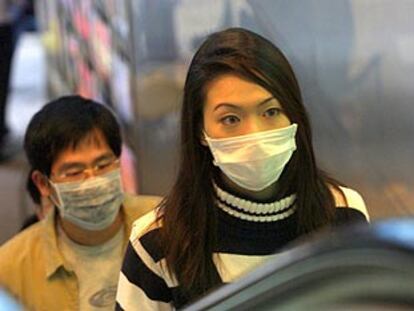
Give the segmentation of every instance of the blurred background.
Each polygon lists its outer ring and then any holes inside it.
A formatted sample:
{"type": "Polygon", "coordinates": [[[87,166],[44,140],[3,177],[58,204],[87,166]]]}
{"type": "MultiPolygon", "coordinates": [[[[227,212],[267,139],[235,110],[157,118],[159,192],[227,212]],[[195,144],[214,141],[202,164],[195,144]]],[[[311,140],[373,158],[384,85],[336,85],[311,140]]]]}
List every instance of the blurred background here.
{"type": "Polygon", "coordinates": [[[212,32],[232,26],[245,27],[261,34],[275,43],[286,55],[292,64],[300,82],[305,103],[311,116],[316,153],[321,166],[342,182],[359,191],[365,199],[372,220],[414,215],[414,177],[411,163],[414,158],[414,87],[414,2],[410,0],[335,0],[208,0],[22,0],[13,21],[16,37],[6,114],[9,131],[0,165],[0,244],[18,232],[25,218],[33,212],[33,206],[24,189],[28,170],[21,148],[21,138],[32,115],[49,99],[71,93],[76,93],[99,100],[114,109],[124,126],[126,142],[123,164],[128,191],[145,194],[165,194],[171,186],[176,174],[179,112],[185,75],[192,56],[205,36],[212,32]]]}

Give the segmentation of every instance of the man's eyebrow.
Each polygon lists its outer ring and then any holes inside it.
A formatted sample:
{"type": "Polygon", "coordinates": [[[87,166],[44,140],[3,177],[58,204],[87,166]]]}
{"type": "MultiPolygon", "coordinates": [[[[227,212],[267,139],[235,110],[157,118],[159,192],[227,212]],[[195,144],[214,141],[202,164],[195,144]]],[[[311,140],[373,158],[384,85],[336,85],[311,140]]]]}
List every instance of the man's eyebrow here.
{"type": "MultiPolygon", "coordinates": [[[[226,107],[235,109],[239,109],[241,108],[237,105],[230,103],[229,103],[223,102],[225,103],[220,103],[215,107],[213,111],[215,111],[219,109],[219,108],[226,107]]],[[[258,103],[258,106],[261,106],[267,103],[272,100],[275,100],[275,97],[271,96],[272,97],[267,98],[262,101],[258,103]]]]}
{"type": "Polygon", "coordinates": [[[85,167],[85,164],[80,162],[69,162],[64,164],[57,170],[61,172],[69,169],[76,168],[80,168],[85,167]]]}
{"type": "MultiPolygon", "coordinates": [[[[63,164],[59,169],[59,171],[62,171],[74,168],[82,168],[88,165],[88,164],[81,162],[70,162],[63,164]]],[[[108,152],[96,158],[92,163],[92,165],[94,165],[104,160],[108,160],[115,157],[112,153],[108,152]]]]}
{"type": "Polygon", "coordinates": [[[100,161],[104,160],[108,160],[116,157],[115,156],[115,155],[111,153],[108,152],[108,153],[102,155],[96,158],[93,162],[94,163],[100,162],[100,161]]]}

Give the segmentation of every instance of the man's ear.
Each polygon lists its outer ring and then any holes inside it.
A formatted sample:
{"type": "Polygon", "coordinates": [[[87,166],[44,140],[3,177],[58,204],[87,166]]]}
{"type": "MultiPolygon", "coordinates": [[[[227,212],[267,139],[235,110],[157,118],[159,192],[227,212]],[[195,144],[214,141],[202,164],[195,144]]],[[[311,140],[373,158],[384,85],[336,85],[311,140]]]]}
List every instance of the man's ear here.
{"type": "Polygon", "coordinates": [[[50,198],[50,197],[41,196],[40,200],[41,202],[39,206],[38,204],[35,208],[35,212],[39,220],[41,220],[45,218],[48,213],[53,207],[54,204],[53,203],[50,198]]]}
{"type": "Polygon", "coordinates": [[[40,193],[42,197],[46,197],[50,196],[51,192],[51,188],[46,176],[39,171],[38,170],[34,170],[31,175],[31,178],[33,182],[36,186],[40,193]]]}

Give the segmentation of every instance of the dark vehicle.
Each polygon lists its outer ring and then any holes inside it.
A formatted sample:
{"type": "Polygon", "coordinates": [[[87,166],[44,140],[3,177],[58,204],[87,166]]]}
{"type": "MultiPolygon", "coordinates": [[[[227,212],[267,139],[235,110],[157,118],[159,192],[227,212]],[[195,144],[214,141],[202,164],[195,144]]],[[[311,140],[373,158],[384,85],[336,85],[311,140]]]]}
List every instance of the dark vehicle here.
{"type": "Polygon", "coordinates": [[[186,311],[205,310],[310,310],[413,310],[414,303],[414,218],[388,220],[370,227],[358,227],[337,233],[330,237],[285,252],[281,257],[269,262],[237,282],[223,287],[185,309],[186,311]]]}

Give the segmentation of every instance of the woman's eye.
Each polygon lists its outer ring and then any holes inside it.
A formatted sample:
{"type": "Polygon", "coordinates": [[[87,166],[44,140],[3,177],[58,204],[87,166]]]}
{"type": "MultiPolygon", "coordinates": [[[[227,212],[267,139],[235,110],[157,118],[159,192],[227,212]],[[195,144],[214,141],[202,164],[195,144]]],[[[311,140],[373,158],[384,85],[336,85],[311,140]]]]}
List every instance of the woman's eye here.
{"type": "Polygon", "coordinates": [[[277,108],[271,108],[267,110],[263,113],[264,118],[265,117],[273,117],[277,116],[280,112],[281,111],[277,108]]]}
{"type": "Polygon", "coordinates": [[[240,121],[238,117],[231,115],[229,116],[227,116],[220,119],[220,122],[226,125],[233,125],[239,122],[240,121]]]}

